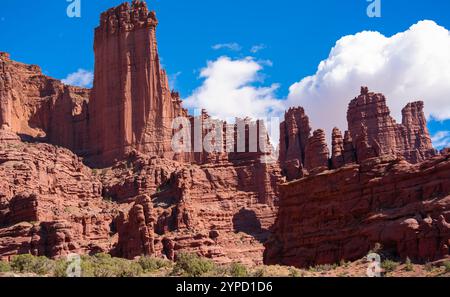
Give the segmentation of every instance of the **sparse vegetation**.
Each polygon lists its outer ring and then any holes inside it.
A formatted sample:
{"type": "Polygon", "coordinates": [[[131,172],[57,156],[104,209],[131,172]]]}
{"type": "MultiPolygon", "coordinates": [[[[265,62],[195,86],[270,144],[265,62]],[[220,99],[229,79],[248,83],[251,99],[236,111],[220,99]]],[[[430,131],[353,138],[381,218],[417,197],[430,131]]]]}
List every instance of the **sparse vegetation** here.
{"type": "MultiPolygon", "coordinates": [[[[135,260],[116,258],[108,254],[98,254],[93,256],[81,256],[81,277],[129,277],[152,276],[176,276],[199,277],[225,277],[229,276],[236,277],[292,277],[315,276],[337,276],[342,277],[365,276],[367,264],[364,260],[353,262],[335,264],[319,265],[306,269],[308,270],[276,265],[268,266],[247,266],[240,263],[225,264],[221,265],[215,264],[212,260],[200,257],[195,254],[177,254],[177,261],[173,262],[165,259],[147,256],[143,256],[135,260]]],[[[26,254],[13,257],[10,262],[0,262],[0,275],[19,274],[25,274],[29,276],[43,276],[66,277],[69,264],[65,259],[55,260],[26,254]]],[[[411,275],[420,270],[415,269],[411,260],[407,258],[403,264],[401,272],[397,269],[400,263],[390,260],[384,260],[381,265],[388,276],[396,276],[397,272],[403,276],[406,274],[411,275]]],[[[422,266],[428,276],[439,276],[450,271],[450,261],[440,263],[439,268],[431,263],[422,266]]]]}
{"type": "Polygon", "coordinates": [[[430,272],[432,272],[434,269],[433,265],[430,263],[426,263],[424,266],[425,271],[430,272]]]}
{"type": "Polygon", "coordinates": [[[408,271],[413,271],[414,269],[413,265],[409,257],[407,257],[405,263],[405,270],[408,271]]]}
{"type": "Polygon", "coordinates": [[[230,270],[229,268],[230,274],[231,276],[236,277],[246,277],[248,276],[248,272],[246,267],[243,265],[239,263],[234,263],[230,265],[230,270]]]}
{"type": "Polygon", "coordinates": [[[23,273],[34,273],[38,275],[48,275],[53,271],[55,267],[55,262],[45,257],[36,257],[30,254],[25,254],[23,255],[14,256],[10,264],[13,271],[23,273]]]}
{"type": "Polygon", "coordinates": [[[395,270],[398,266],[399,264],[397,262],[387,259],[381,263],[381,268],[386,272],[391,272],[395,270]]]}
{"type": "Polygon", "coordinates": [[[9,263],[8,262],[0,261],[0,272],[7,272],[11,271],[11,267],[9,263]]]}
{"type": "Polygon", "coordinates": [[[170,261],[158,258],[145,256],[146,257],[141,257],[138,261],[139,264],[142,268],[144,272],[154,272],[162,268],[169,267],[173,264],[170,261]]]}
{"type": "Polygon", "coordinates": [[[183,253],[178,256],[176,263],[172,272],[173,275],[179,275],[191,277],[197,277],[204,276],[211,273],[217,269],[215,263],[208,259],[201,258],[194,254],[187,254],[183,253]]]}
{"type": "Polygon", "coordinates": [[[445,261],[443,264],[444,270],[445,268],[445,273],[450,273],[450,261],[445,261]]]}

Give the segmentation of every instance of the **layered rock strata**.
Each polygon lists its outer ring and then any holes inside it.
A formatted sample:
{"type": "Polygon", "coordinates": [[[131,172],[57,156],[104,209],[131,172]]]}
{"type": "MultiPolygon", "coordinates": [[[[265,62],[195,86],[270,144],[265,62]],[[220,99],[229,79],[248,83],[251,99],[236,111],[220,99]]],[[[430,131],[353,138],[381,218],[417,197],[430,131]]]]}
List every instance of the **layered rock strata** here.
{"type": "Polygon", "coordinates": [[[278,264],[305,267],[321,264],[330,264],[359,259],[366,255],[378,245],[391,254],[404,260],[408,257],[414,261],[426,262],[449,256],[450,236],[450,154],[435,157],[415,165],[393,156],[387,156],[369,159],[359,164],[348,165],[338,170],[301,179],[281,186],[279,210],[273,230],[273,236],[267,244],[264,259],[266,264],[278,264]]]}

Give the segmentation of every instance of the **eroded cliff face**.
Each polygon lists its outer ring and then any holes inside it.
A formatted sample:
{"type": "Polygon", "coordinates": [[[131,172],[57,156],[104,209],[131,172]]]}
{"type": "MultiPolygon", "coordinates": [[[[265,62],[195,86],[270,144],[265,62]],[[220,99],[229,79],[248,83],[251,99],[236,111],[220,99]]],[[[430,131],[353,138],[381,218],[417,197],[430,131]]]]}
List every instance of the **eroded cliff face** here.
{"type": "Polygon", "coordinates": [[[94,49],[95,53],[95,66],[94,85],[90,104],[91,158],[96,166],[110,165],[117,161],[121,160],[131,151],[135,149],[141,152],[171,158],[173,154],[171,149],[172,129],[172,120],[178,116],[186,115],[186,111],[181,108],[181,102],[176,93],[171,94],[166,73],[161,67],[157,48],[156,29],[158,22],[154,12],[149,12],[145,2],[134,1],[131,6],[127,2],[102,14],[99,27],[95,31],[94,49]]]}
{"type": "MultiPolygon", "coordinates": [[[[279,210],[270,241],[266,243],[264,260],[266,264],[279,264],[306,267],[318,264],[331,264],[346,260],[355,260],[364,256],[377,244],[381,244],[384,249],[404,259],[408,258],[421,261],[435,260],[449,255],[450,232],[450,156],[446,150],[439,156],[432,146],[423,111],[423,102],[410,103],[403,110],[403,123],[398,125],[391,116],[384,95],[374,93],[363,87],[360,95],[350,102],[347,116],[349,128],[344,134],[336,127],[332,132],[332,146],[330,159],[323,130],[318,130],[311,136],[309,130],[291,129],[281,137],[292,138],[293,142],[285,142],[282,150],[295,151],[288,156],[280,153],[280,161],[289,180],[302,178],[280,186],[279,210]],[[297,168],[288,167],[292,158],[299,164],[297,168]],[[305,149],[300,145],[298,139],[307,139],[305,149]]],[[[286,115],[286,121],[282,126],[295,126],[294,117],[306,119],[303,109],[291,109],[286,115]]],[[[306,120],[304,126],[309,127],[306,120]]]]}
{"type": "Polygon", "coordinates": [[[87,123],[88,105],[90,90],[66,85],[55,79],[43,75],[40,68],[34,65],[28,65],[11,60],[7,53],[0,53],[0,126],[4,129],[17,133],[25,139],[33,138],[66,147],[82,155],[87,146],[87,123]]]}
{"type": "Polygon", "coordinates": [[[132,258],[148,255],[174,259],[179,252],[195,252],[219,262],[239,261],[250,264],[262,264],[263,243],[269,237],[269,228],[274,223],[278,196],[278,186],[283,179],[273,154],[264,125],[247,119],[237,119],[233,125],[210,118],[205,110],[199,117],[188,116],[182,107],[179,93],[169,91],[167,77],[160,65],[156,40],[157,18],[142,1],[132,1],[110,9],[101,15],[100,25],[95,31],[95,77],[92,91],[66,86],[56,80],[43,76],[38,68],[11,61],[6,54],[2,55],[2,74],[0,82],[2,136],[0,140],[0,171],[5,177],[0,183],[0,256],[6,258],[19,253],[30,253],[52,257],[62,257],[70,252],[83,253],[107,252],[119,257],[132,258]],[[191,135],[182,140],[188,144],[187,151],[177,152],[172,149],[172,138],[179,130],[172,127],[172,120],[179,116],[184,116],[191,135]],[[48,144],[27,143],[22,140],[46,142],[67,148],[83,157],[85,164],[99,169],[92,170],[81,163],[81,159],[68,150],[48,144]],[[203,146],[208,141],[213,144],[212,151],[203,146]],[[26,135],[21,141],[16,134],[26,135]]]}
{"type": "Polygon", "coordinates": [[[391,156],[387,156],[369,159],[359,164],[348,165],[337,170],[308,177],[282,185],[279,209],[271,240],[267,243],[264,260],[266,264],[278,264],[305,267],[321,264],[329,264],[338,263],[342,260],[355,260],[363,257],[378,244],[395,256],[421,261],[432,261],[449,255],[450,235],[450,154],[433,158],[415,165],[391,156]]]}
{"type": "Polygon", "coordinates": [[[113,218],[113,205],[103,200],[101,195],[102,185],[91,173],[90,169],[84,166],[79,158],[67,149],[60,148],[47,144],[33,144],[21,142],[17,135],[8,131],[0,130],[0,258],[8,258],[16,254],[28,253],[52,257],[60,257],[72,253],[108,252],[112,247],[112,242],[110,236],[110,224],[113,218]]]}

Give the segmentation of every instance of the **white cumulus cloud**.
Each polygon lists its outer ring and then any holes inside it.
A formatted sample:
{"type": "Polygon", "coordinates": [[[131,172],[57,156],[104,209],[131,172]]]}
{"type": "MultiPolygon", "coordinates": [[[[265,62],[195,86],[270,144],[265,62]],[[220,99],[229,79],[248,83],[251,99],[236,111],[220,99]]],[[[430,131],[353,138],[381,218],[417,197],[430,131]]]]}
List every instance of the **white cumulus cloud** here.
{"type": "Polygon", "coordinates": [[[94,76],[95,75],[91,72],[83,69],[79,69],[78,71],[70,74],[64,79],[62,81],[64,84],[77,86],[82,87],[91,87],[93,82],[94,76]]]}
{"type": "Polygon", "coordinates": [[[328,58],[320,63],[315,74],[305,78],[291,86],[286,106],[303,106],[310,117],[315,128],[325,128],[328,135],[335,125],[342,129],[347,129],[346,114],[348,102],[358,94],[361,86],[368,86],[371,91],[380,92],[386,95],[388,105],[397,121],[401,121],[401,109],[409,102],[422,99],[425,103],[425,115],[439,120],[450,119],[450,35],[448,30],[432,21],[421,21],[411,27],[407,30],[390,37],[385,36],[378,32],[366,31],[353,35],[342,37],[331,50],[328,58]]]}
{"type": "Polygon", "coordinates": [[[218,118],[225,119],[239,117],[265,118],[274,115],[279,115],[284,109],[283,102],[277,99],[274,93],[278,87],[276,83],[270,86],[257,86],[256,84],[262,82],[259,73],[263,68],[263,65],[250,57],[234,60],[225,56],[223,56],[214,61],[209,61],[206,67],[201,70],[200,76],[203,80],[202,85],[198,88],[184,101],[184,105],[189,108],[198,109],[206,109],[211,116],[218,118]]]}

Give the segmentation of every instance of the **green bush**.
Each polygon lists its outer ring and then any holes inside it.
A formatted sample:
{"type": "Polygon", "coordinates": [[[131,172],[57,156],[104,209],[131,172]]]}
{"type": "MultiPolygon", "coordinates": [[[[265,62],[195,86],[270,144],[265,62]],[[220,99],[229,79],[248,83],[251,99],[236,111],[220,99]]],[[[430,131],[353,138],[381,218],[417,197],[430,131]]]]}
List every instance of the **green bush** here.
{"type": "Polygon", "coordinates": [[[43,257],[36,257],[30,254],[24,254],[22,255],[18,255],[13,257],[11,263],[11,267],[13,271],[23,273],[35,273],[39,275],[44,275],[51,274],[55,267],[54,261],[42,256],[43,257]]]}
{"type": "Polygon", "coordinates": [[[443,264],[446,273],[450,273],[450,261],[445,261],[443,264]]]}
{"type": "Polygon", "coordinates": [[[405,263],[405,270],[408,271],[413,271],[414,269],[413,265],[409,257],[407,257],[405,263]]]}
{"type": "Polygon", "coordinates": [[[55,267],[53,272],[53,276],[56,277],[67,277],[67,270],[69,262],[68,262],[64,259],[60,259],[55,262],[55,267]]]}
{"type": "Polygon", "coordinates": [[[294,268],[289,268],[289,277],[300,277],[302,276],[300,272],[298,272],[300,271],[294,268]]]}
{"type": "Polygon", "coordinates": [[[201,258],[194,254],[179,254],[175,265],[173,269],[172,274],[185,276],[192,277],[199,277],[206,274],[214,272],[217,269],[215,264],[211,261],[206,259],[201,258]]]}
{"type": "Polygon", "coordinates": [[[0,272],[7,272],[11,271],[11,267],[9,263],[8,262],[0,261],[0,272]]]}
{"type": "Polygon", "coordinates": [[[395,270],[398,266],[398,263],[394,261],[387,259],[381,263],[382,270],[383,268],[385,271],[386,272],[391,272],[395,270]]]}
{"type": "Polygon", "coordinates": [[[248,276],[248,272],[246,267],[243,265],[239,263],[234,263],[230,265],[229,271],[231,276],[236,277],[246,277],[248,276]]]}
{"type": "Polygon", "coordinates": [[[142,268],[144,272],[153,272],[165,267],[169,267],[172,263],[167,260],[166,260],[159,258],[144,256],[146,257],[141,257],[138,261],[138,263],[142,268]]]}
{"type": "Polygon", "coordinates": [[[124,259],[111,257],[111,255],[107,254],[98,254],[92,257],[86,256],[82,257],[81,265],[82,277],[135,277],[140,276],[143,272],[142,267],[136,262],[124,259]]]}

